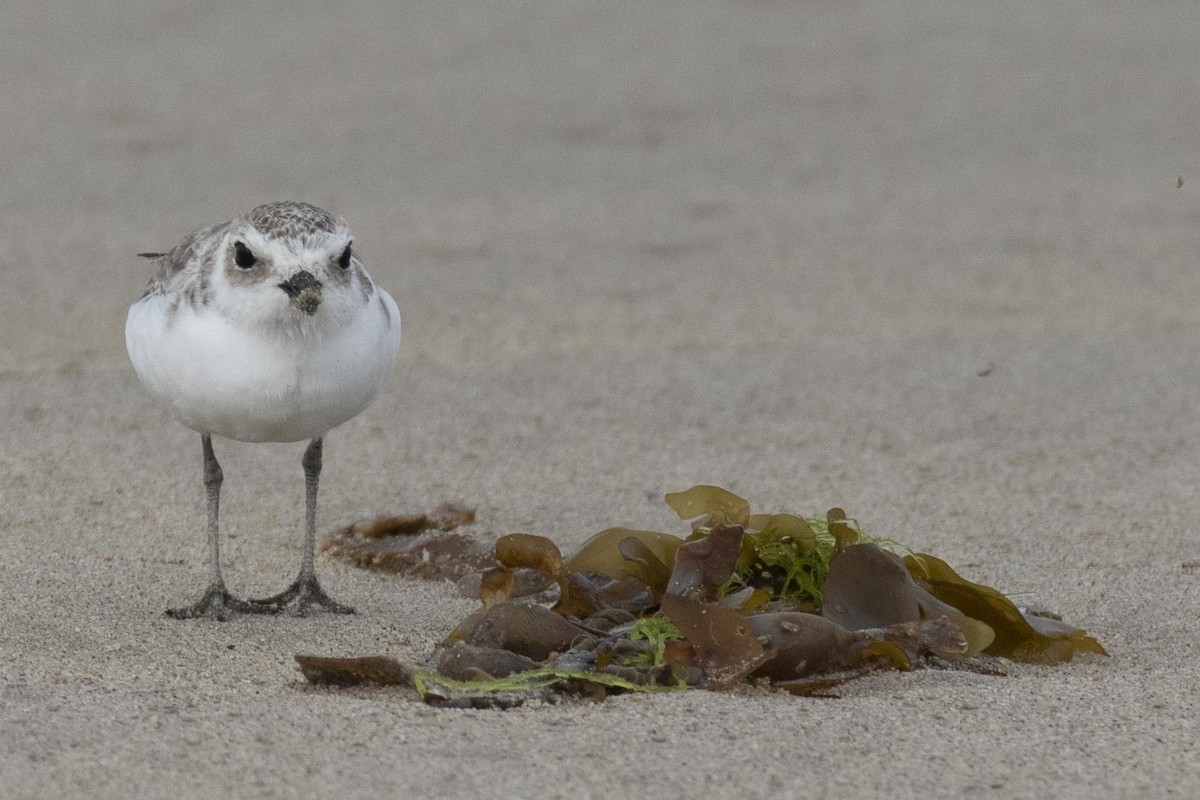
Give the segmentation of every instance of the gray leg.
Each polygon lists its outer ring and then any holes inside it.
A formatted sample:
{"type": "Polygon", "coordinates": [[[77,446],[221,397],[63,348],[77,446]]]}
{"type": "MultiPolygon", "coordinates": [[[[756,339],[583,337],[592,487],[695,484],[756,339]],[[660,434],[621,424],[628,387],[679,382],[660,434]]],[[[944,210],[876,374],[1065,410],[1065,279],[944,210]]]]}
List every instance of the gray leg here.
{"type": "Polygon", "coordinates": [[[219,504],[220,488],[223,481],[223,473],[213,451],[210,436],[202,434],[203,462],[203,479],[207,503],[207,540],[209,547],[211,563],[211,582],[204,596],[192,606],[168,610],[165,615],[178,619],[207,617],[218,620],[227,620],[232,613],[271,613],[273,609],[233,597],[227,590],[221,572],[219,552],[219,504]]]}
{"type": "Polygon", "coordinates": [[[267,605],[279,611],[285,610],[302,617],[313,607],[340,614],[353,614],[354,609],[331,599],[321,587],[315,574],[314,561],[317,499],[319,479],[322,463],[322,437],[311,441],[302,458],[302,465],[305,474],[306,496],[306,534],[305,547],[299,575],[292,585],[278,595],[253,601],[257,604],[267,605]]]}

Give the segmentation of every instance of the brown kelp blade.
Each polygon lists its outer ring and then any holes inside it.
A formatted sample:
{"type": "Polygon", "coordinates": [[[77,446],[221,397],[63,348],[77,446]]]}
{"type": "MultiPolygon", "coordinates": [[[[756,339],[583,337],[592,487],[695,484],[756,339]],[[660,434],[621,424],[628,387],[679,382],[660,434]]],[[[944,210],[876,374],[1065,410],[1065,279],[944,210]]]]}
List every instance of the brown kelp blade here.
{"type": "Polygon", "coordinates": [[[505,649],[486,647],[479,647],[460,641],[440,650],[438,657],[437,672],[450,679],[463,681],[502,678],[518,673],[538,668],[539,663],[530,658],[505,649]]]}
{"type": "Polygon", "coordinates": [[[755,675],[781,681],[789,681],[832,670],[844,669],[858,664],[861,651],[871,642],[868,638],[819,616],[803,612],[770,612],[750,615],[744,618],[755,636],[773,650],[774,654],[755,669],[755,675]]]}
{"type": "Polygon", "coordinates": [[[369,684],[389,686],[412,686],[416,670],[395,659],[385,656],[338,658],[296,654],[294,657],[306,679],[315,684],[346,686],[369,684]]]}
{"type": "Polygon", "coordinates": [[[985,653],[1033,663],[1058,663],[1071,660],[1076,653],[1092,653],[1108,655],[1098,641],[1081,629],[1061,623],[1052,630],[1046,625],[1042,631],[1034,627],[1009,598],[993,588],[968,581],[960,576],[942,560],[927,554],[914,554],[904,558],[905,565],[918,583],[935,597],[993,629],[996,637],[985,653]]]}
{"type": "Polygon", "coordinates": [[[662,599],[661,610],[668,620],[677,627],[693,650],[696,664],[704,671],[706,688],[721,688],[736,682],[752,672],[772,656],[774,651],[767,650],[758,640],[747,619],[734,610],[673,594],[665,594],[662,599]]]}
{"type": "Polygon", "coordinates": [[[676,553],[675,565],[667,587],[667,593],[702,599],[712,599],[715,595],[715,590],[730,579],[740,554],[744,530],[740,525],[717,525],[707,536],[687,542],[676,553]]]}
{"type": "Polygon", "coordinates": [[[575,554],[566,560],[565,567],[569,572],[600,573],[615,579],[625,578],[629,572],[625,554],[621,552],[621,543],[631,537],[640,543],[669,569],[673,567],[676,552],[683,542],[681,538],[664,533],[620,527],[612,527],[604,530],[588,539],[575,554]]]}
{"type": "Polygon", "coordinates": [[[654,600],[658,601],[666,591],[672,574],[672,568],[663,562],[653,550],[641,540],[635,537],[626,537],[618,543],[618,549],[626,563],[626,568],[630,575],[646,586],[654,600]]]}
{"type": "Polygon", "coordinates": [[[498,563],[509,568],[523,567],[539,570],[559,580],[564,578],[563,560],[558,546],[551,540],[543,536],[524,533],[514,533],[503,536],[496,540],[494,547],[495,558],[498,563]]]}
{"type": "Polygon", "coordinates": [[[849,519],[844,510],[839,507],[835,507],[828,510],[826,516],[829,532],[836,540],[836,551],[839,551],[859,541],[859,532],[849,525],[849,519]]]}
{"type": "Polygon", "coordinates": [[[548,575],[558,583],[560,591],[554,610],[563,615],[584,616],[596,610],[596,602],[588,593],[579,591],[579,585],[575,583],[564,565],[560,550],[554,542],[546,537],[523,533],[514,533],[502,537],[495,542],[495,558],[502,566],[513,569],[522,568],[538,570],[548,575]]]}
{"type": "Polygon", "coordinates": [[[750,514],[748,501],[720,487],[709,485],[696,485],[685,491],[665,494],[665,501],[684,521],[704,517],[698,523],[703,526],[728,525],[740,525],[744,527],[748,524],[750,514]]]}
{"type": "Polygon", "coordinates": [[[586,631],[553,611],[540,606],[512,603],[501,603],[465,617],[446,642],[462,641],[478,647],[498,648],[522,655],[539,662],[546,660],[551,654],[568,650],[577,638],[586,635],[586,631]]]}
{"type": "Polygon", "coordinates": [[[820,615],[850,630],[886,627],[893,624],[920,620],[915,584],[901,560],[871,542],[846,546],[831,560],[824,588],[824,603],[820,615]]]}
{"type": "Polygon", "coordinates": [[[326,553],[360,567],[431,579],[457,579],[493,565],[492,544],[455,532],[457,527],[474,521],[474,511],[461,506],[443,505],[428,513],[406,514],[368,520],[338,529],[323,543],[322,548],[326,553]]]}

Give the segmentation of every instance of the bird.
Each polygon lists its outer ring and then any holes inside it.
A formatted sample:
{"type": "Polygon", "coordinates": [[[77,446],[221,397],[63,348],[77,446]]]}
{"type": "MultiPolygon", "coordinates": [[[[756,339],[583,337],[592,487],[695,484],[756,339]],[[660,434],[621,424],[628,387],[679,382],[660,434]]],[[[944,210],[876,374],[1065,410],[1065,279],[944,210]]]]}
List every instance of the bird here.
{"type": "Polygon", "coordinates": [[[190,234],[168,253],[138,253],[156,263],[158,270],[139,299],[129,307],[125,328],[126,351],[141,383],[183,425],[200,434],[211,578],[205,594],[194,604],[165,612],[176,619],[207,618],[223,620],[242,614],[307,614],[314,609],[349,615],[354,609],[330,598],[317,580],[314,565],[318,489],[325,435],[366,409],[387,381],[395,365],[401,337],[401,315],[393,297],[372,280],[358,254],[345,221],[302,201],[264,203],[237,217],[190,234]],[[229,592],[221,572],[219,536],[219,504],[223,473],[212,446],[214,437],[244,442],[308,442],[301,459],[306,491],[304,554],[297,579],[281,593],[261,599],[240,599],[229,592]]]}

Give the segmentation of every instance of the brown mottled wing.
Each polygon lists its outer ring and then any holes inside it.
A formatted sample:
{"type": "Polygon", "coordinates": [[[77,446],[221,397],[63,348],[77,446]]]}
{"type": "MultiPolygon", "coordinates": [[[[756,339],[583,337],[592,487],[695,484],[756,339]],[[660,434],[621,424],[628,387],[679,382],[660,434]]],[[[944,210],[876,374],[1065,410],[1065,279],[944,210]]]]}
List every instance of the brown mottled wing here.
{"type": "Polygon", "coordinates": [[[203,244],[218,236],[229,226],[230,222],[223,222],[190,234],[178,245],[167,254],[153,253],[138,253],[140,257],[156,260],[160,262],[160,270],[150,281],[142,297],[165,291],[169,283],[191,263],[196,252],[203,244]]]}

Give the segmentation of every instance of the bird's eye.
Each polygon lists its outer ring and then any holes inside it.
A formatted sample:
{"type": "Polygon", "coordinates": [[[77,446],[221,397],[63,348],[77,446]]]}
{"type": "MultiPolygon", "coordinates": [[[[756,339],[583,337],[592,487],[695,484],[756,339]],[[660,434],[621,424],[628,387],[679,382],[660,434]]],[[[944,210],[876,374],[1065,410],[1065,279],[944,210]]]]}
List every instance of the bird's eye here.
{"type": "Polygon", "coordinates": [[[241,240],[234,243],[235,255],[235,262],[238,267],[242,269],[250,269],[256,264],[256,258],[247,246],[241,240]]]}
{"type": "Polygon", "coordinates": [[[352,254],[351,245],[347,245],[338,258],[338,265],[344,270],[349,268],[351,262],[352,254]]]}

